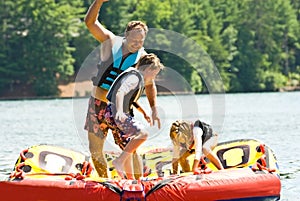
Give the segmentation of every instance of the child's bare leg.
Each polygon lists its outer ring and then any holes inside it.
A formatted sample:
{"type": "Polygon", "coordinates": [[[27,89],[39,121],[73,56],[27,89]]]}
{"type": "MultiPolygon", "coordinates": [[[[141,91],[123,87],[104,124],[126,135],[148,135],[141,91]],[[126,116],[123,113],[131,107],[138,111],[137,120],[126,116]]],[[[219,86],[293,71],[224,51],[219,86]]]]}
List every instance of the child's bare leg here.
{"type": "Polygon", "coordinates": [[[206,155],[209,160],[220,170],[224,169],[223,166],[218,158],[216,154],[211,151],[211,152],[206,155]]]}
{"type": "Polygon", "coordinates": [[[136,152],[134,152],[132,158],[133,156],[133,163],[134,175],[135,179],[139,179],[142,175],[143,177],[143,161],[141,156],[136,152]]]}
{"type": "Polygon", "coordinates": [[[134,180],[133,170],[133,166],[132,162],[133,163],[132,159],[133,157],[131,153],[130,155],[124,162],[124,166],[123,164],[125,174],[126,174],[127,179],[130,179],[134,180]]]}
{"type": "Polygon", "coordinates": [[[130,158],[131,153],[130,153],[123,151],[120,155],[119,157],[112,161],[112,163],[116,170],[119,176],[123,179],[125,179],[123,172],[124,170],[124,165],[126,165],[126,162],[127,158],[130,158]]]}
{"type": "Polygon", "coordinates": [[[126,146],[124,150],[125,151],[131,153],[135,152],[138,147],[144,142],[146,141],[148,135],[149,134],[145,132],[141,132],[140,134],[132,138],[126,146]]]}
{"type": "Polygon", "coordinates": [[[127,168],[130,170],[132,175],[132,159],[130,163],[129,164],[126,160],[129,158],[130,158],[131,154],[136,151],[137,148],[147,139],[148,133],[144,132],[141,132],[140,134],[132,138],[126,146],[120,156],[113,161],[113,165],[114,165],[118,173],[122,178],[125,176],[120,175],[122,173],[122,169],[124,168],[124,165],[129,166],[124,169],[126,169],[127,168]],[[125,162],[126,164],[123,163],[125,162]]]}
{"type": "Polygon", "coordinates": [[[217,144],[217,136],[215,136],[211,138],[203,145],[203,152],[206,157],[216,166],[219,170],[224,169],[223,166],[220,161],[216,154],[212,151],[217,144]]]}

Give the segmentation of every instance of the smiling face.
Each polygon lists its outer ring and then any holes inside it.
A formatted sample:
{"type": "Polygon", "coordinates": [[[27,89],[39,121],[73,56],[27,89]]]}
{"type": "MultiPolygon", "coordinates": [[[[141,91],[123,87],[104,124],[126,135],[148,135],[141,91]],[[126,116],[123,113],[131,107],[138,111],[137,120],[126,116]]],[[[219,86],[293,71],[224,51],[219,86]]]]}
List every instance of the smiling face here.
{"type": "Polygon", "coordinates": [[[143,47],[146,36],[146,34],[144,30],[138,27],[137,28],[127,32],[126,33],[125,37],[126,41],[125,42],[125,46],[130,53],[134,53],[138,51],[139,49],[143,47]]]}

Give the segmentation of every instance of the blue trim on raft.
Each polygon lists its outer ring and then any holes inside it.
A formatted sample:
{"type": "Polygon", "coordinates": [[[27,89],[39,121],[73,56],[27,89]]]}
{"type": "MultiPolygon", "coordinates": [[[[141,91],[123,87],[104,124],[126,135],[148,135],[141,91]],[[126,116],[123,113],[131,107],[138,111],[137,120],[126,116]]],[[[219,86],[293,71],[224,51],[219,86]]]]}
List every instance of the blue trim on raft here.
{"type": "Polygon", "coordinates": [[[219,200],[215,200],[218,201],[278,201],[280,200],[280,196],[269,196],[265,197],[257,197],[239,198],[233,199],[219,200]]]}

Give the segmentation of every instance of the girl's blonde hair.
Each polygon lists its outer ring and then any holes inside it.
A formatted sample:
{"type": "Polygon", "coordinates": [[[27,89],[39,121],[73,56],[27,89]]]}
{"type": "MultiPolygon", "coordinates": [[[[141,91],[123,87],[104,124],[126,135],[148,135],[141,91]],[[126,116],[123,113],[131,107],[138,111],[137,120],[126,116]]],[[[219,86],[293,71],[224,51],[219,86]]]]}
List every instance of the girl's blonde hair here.
{"type": "Polygon", "coordinates": [[[186,121],[180,121],[178,120],[173,123],[172,124],[170,130],[170,137],[174,145],[179,145],[179,139],[185,139],[183,140],[187,146],[186,148],[188,149],[190,145],[190,144],[193,140],[193,133],[191,123],[186,121]]]}

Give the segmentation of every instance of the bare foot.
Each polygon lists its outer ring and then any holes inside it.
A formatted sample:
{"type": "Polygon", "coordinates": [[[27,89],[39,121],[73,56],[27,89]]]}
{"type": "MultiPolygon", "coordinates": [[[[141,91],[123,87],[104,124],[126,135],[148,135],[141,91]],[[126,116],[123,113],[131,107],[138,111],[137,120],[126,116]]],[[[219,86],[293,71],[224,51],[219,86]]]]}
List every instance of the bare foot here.
{"type": "Polygon", "coordinates": [[[122,169],[122,164],[117,160],[119,159],[116,159],[112,161],[112,163],[116,170],[119,176],[123,179],[125,179],[122,169]]]}

